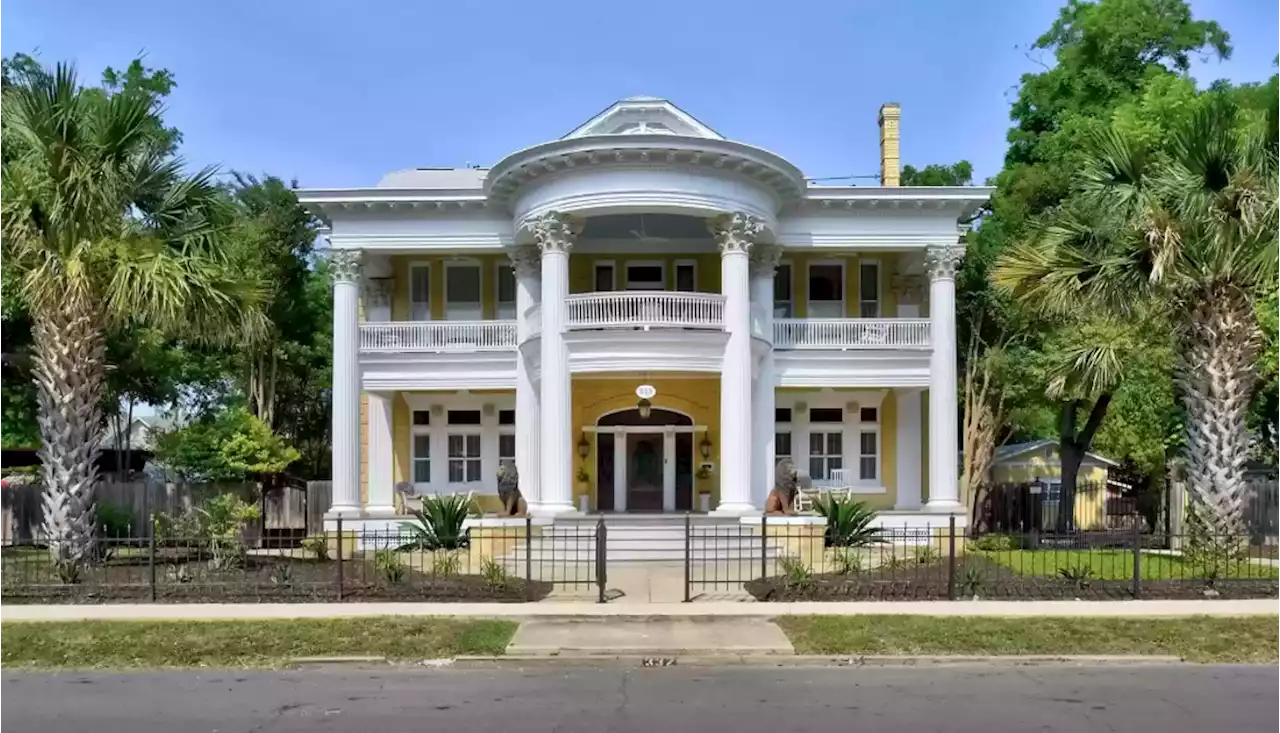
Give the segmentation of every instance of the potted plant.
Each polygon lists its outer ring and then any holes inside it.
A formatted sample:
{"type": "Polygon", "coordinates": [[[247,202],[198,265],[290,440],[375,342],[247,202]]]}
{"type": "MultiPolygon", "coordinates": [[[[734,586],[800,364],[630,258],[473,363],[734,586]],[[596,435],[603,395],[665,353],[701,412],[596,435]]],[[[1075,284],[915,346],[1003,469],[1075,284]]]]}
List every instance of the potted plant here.
{"type": "Polygon", "coordinates": [[[575,478],[580,490],[585,491],[590,488],[590,474],[588,474],[584,466],[580,466],[577,470],[575,478]]]}

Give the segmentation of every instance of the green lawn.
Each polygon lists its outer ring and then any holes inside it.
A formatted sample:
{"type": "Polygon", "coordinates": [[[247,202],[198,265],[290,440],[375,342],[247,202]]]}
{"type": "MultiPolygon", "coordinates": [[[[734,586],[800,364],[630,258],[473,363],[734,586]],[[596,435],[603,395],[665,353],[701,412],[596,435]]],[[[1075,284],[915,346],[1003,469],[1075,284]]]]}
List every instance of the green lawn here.
{"type": "Polygon", "coordinates": [[[296,656],[376,655],[395,660],[417,660],[452,657],[459,655],[502,655],[518,623],[509,621],[405,617],[310,619],[259,621],[150,621],[7,622],[0,627],[3,637],[0,658],[4,667],[36,668],[280,667],[296,656]]]}
{"type": "Polygon", "coordinates": [[[1178,618],[1027,618],[895,616],[786,616],[776,619],[800,654],[902,655],[923,654],[958,655],[1022,655],[1119,654],[1176,655],[1195,662],[1276,663],[1279,638],[1277,616],[1230,618],[1204,617],[1178,618]]]}
{"type": "MultiPolygon", "coordinates": [[[[1057,577],[1061,568],[1089,567],[1092,571],[1092,577],[1099,580],[1130,580],[1133,574],[1133,554],[1131,550],[1070,550],[1045,549],[1041,550],[1018,550],[991,552],[972,551],[973,554],[983,556],[1019,575],[1057,577]]],[[[1140,575],[1143,580],[1189,580],[1206,577],[1205,568],[1193,566],[1180,557],[1142,552],[1140,559],[1140,575]]],[[[1241,560],[1223,566],[1221,577],[1271,579],[1278,578],[1277,567],[1241,560]]]]}

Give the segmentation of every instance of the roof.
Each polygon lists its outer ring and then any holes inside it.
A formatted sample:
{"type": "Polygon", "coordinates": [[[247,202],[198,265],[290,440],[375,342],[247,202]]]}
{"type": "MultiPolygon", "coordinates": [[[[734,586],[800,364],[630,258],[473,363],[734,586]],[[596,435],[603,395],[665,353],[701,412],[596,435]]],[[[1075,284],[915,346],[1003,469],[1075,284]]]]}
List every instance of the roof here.
{"type": "Polygon", "coordinates": [[[390,172],[382,177],[376,187],[383,188],[439,190],[482,189],[484,180],[488,172],[488,168],[413,168],[390,172]]]}
{"type": "MultiPolygon", "coordinates": [[[[1041,439],[1039,440],[1008,444],[998,447],[995,452],[994,462],[998,463],[1050,446],[1058,449],[1060,441],[1056,439],[1041,439]]],[[[1120,466],[1119,462],[1093,452],[1086,452],[1086,457],[1108,466],[1113,467],[1120,466]]]]}

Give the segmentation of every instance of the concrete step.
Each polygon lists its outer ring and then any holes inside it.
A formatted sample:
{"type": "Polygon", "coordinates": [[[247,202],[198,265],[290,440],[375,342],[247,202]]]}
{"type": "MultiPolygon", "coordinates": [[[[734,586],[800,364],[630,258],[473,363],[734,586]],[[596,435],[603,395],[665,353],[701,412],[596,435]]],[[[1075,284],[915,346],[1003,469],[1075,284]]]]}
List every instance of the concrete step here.
{"type": "MultiPolygon", "coordinates": [[[[610,550],[607,554],[607,561],[611,564],[617,562],[661,561],[683,562],[685,556],[683,550],[672,550],[660,548],[646,548],[642,549],[610,550]]],[[[542,563],[549,566],[588,563],[596,562],[596,554],[592,551],[568,552],[543,552],[535,548],[530,558],[533,563],[542,563]]],[[[738,551],[727,549],[710,553],[699,553],[694,556],[694,562],[698,564],[731,562],[759,562],[759,552],[738,551]]],[[[524,550],[520,550],[502,558],[502,562],[523,562],[525,558],[524,550]]],[[[770,558],[774,559],[778,556],[776,551],[770,553],[770,558]]]]}

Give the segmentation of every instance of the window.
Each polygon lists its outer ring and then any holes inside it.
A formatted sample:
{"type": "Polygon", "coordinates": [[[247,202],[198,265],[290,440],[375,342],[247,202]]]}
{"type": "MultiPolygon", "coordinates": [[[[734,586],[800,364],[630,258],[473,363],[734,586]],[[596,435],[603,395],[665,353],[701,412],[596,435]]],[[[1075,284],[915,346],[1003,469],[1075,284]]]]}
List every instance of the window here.
{"type": "Polygon", "coordinates": [[[844,415],[842,408],[813,408],[810,412],[810,421],[814,423],[843,423],[844,415]]]}
{"type": "Polygon", "coordinates": [[[500,410],[498,424],[504,426],[515,426],[515,410],[500,410]]]}
{"type": "Polygon", "coordinates": [[[517,317],[516,306],[516,279],[513,265],[500,263],[497,268],[496,279],[497,301],[497,319],[502,320],[513,320],[517,317]]]}
{"type": "Polygon", "coordinates": [[[878,261],[860,262],[859,269],[859,318],[877,318],[881,316],[880,303],[880,270],[878,261]]]}
{"type": "Polygon", "coordinates": [[[1060,481],[1045,481],[1044,501],[1056,503],[1061,500],[1062,492],[1062,486],[1060,481]]]}
{"type": "Polygon", "coordinates": [[[681,292],[697,292],[697,270],[695,261],[681,261],[676,263],[675,268],[675,290],[681,292]]]}
{"type": "Polygon", "coordinates": [[[663,290],[665,285],[664,269],[662,263],[642,262],[640,263],[628,263],[626,267],[626,289],[631,290],[663,290]]]}
{"type": "Polygon", "coordinates": [[[430,426],[430,415],[429,411],[423,410],[414,410],[412,414],[412,424],[415,426],[430,426]]]}
{"type": "Polygon", "coordinates": [[[613,262],[596,262],[594,272],[595,292],[608,292],[616,290],[615,268],[613,262]]]}
{"type": "Polygon", "coordinates": [[[481,269],[479,265],[448,263],[446,267],[446,294],[445,314],[446,320],[478,320],[482,317],[481,294],[481,269]]]}
{"type": "Polygon", "coordinates": [[[830,264],[812,264],[809,268],[809,318],[844,318],[844,274],[843,265],[836,263],[830,264]]]}
{"type": "Polygon", "coordinates": [[[775,460],[780,461],[785,458],[792,458],[792,434],[788,431],[779,431],[775,433],[775,460]]]}
{"type": "Polygon", "coordinates": [[[859,476],[862,481],[875,481],[878,477],[878,452],[879,434],[878,430],[869,430],[863,429],[860,433],[859,460],[859,476]]]}
{"type": "Polygon", "coordinates": [[[410,319],[416,321],[425,321],[431,319],[430,304],[430,267],[425,265],[413,265],[410,269],[410,298],[411,306],[410,319]]]}
{"type": "Polygon", "coordinates": [[[516,437],[514,432],[507,431],[499,434],[498,439],[498,465],[502,466],[505,461],[515,462],[516,450],[516,437]]]}
{"type": "Polygon", "coordinates": [[[809,468],[810,478],[814,480],[826,480],[831,478],[831,471],[843,468],[843,432],[838,430],[830,431],[816,430],[810,433],[809,468]]]}
{"type": "Polygon", "coordinates": [[[867,423],[874,423],[878,422],[878,409],[873,407],[864,407],[860,409],[860,422],[867,423]]]}
{"type": "Polygon", "coordinates": [[[775,422],[780,423],[790,423],[792,420],[792,412],[791,408],[775,408],[775,422]]]}
{"type": "Polygon", "coordinates": [[[774,280],[774,318],[792,318],[794,312],[792,290],[792,267],[790,263],[780,263],[777,268],[774,280]]]}
{"type": "Polygon", "coordinates": [[[459,425],[475,425],[477,426],[481,424],[481,410],[449,410],[448,415],[448,424],[452,426],[459,425]]]}
{"type": "Polygon", "coordinates": [[[431,479],[430,456],[430,434],[414,434],[413,439],[412,453],[413,473],[413,483],[429,483],[431,479]]]}
{"type": "Polygon", "coordinates": [[[448,483],[464,483],[477,482],[481,480],[481,463],[480,456],[481,436],[477,433],[451,433],[447,436],[448,458],[448,483]]]}

